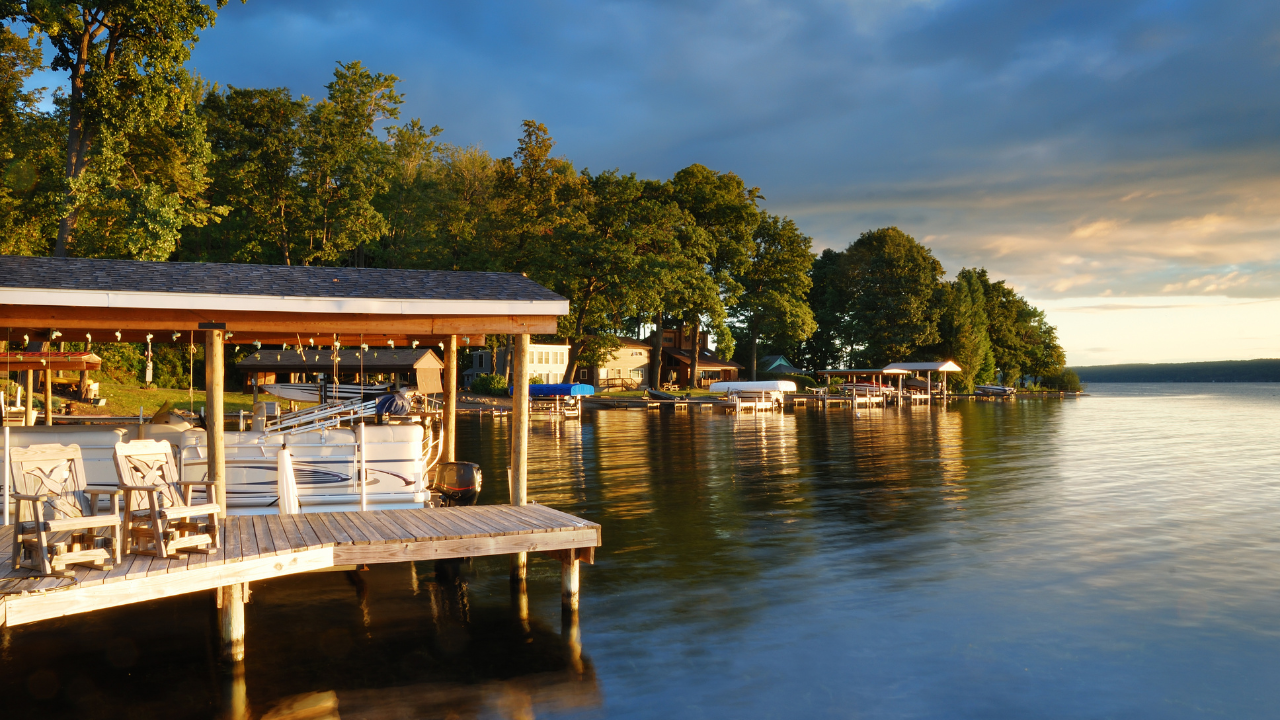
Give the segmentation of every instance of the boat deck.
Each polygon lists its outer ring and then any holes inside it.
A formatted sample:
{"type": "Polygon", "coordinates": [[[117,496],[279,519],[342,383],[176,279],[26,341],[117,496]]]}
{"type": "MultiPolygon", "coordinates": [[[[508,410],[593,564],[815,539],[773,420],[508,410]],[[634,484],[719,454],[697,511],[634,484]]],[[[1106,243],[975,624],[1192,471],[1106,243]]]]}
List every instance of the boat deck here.
{"type": "Polygon", "coordinates": [[[121,563],[108,571],[73,565],[74,577],[40,577],[28,569],[12,570],[13,526],[0,527],[0,625],[12,626],[105,608],[337,566],[575,550],[582,560],[592,562],[594,549],[601,544],[601,526],[542,505],[532,504],[524,506],[496,505],[449,508],[227,517],[220,528],[220,547],[211,554],[189,553],[173,559],[127,554],[121,563]]]}

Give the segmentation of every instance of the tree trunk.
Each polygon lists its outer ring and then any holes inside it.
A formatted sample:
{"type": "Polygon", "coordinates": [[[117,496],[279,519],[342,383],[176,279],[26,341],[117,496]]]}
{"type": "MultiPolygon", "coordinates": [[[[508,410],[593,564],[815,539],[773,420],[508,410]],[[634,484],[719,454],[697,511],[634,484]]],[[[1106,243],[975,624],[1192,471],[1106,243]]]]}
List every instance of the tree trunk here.
{"type": "Polygon", "coordinates": [[[663,380],[661,376],[662,368],[662,359],[663,317],[659,312],[656,317],[656,328],[650,338],[651,343],[649,388],[656,390],[661,390],[663,380]]]}
{"type": "Polygon", "coordinates": [[[700,319],[696,315],[692,322],[690,336],[691,336],[692,344],[690,367],[689,389],[697,389],[698,383],[700,352],[700,319]]]}
{"type": "Polygon", "coordinates": [[[567,384],[576,382],[575,378],[577,366],[577,359],[581,342],[580,340],[575,342],[570,342],[568,352],[567,364],[564,376],[562,382],[567,384]]]}
{"type": "Polygon", "coordinates": [[[750,377],[751,381],[757,381],[757,337],[755,333],[752,333],[750,337],[750,377]]]}

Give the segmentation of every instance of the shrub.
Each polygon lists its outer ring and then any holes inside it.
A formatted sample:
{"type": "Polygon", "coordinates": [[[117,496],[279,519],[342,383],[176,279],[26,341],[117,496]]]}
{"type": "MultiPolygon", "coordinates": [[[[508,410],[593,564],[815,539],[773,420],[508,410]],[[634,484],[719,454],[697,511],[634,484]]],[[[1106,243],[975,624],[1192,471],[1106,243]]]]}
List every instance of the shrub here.
{"type": "Polygon", "coordinates": [[[483,374],[476,377],[470,386],[470,390],[475,393],[493,396],[505,396],[507,393],[507,384],[505,376],[492,374],[483,374]]]}
{"type": "Polygon", "coordinates": [[[1073,370],[1069,368],[1064,368],[1056,374],[1045,376],[1042,380],[1042,385],[1056,391],[1075,392],[1079,392],[1083,391],[1084,387],[1077,373],[1073,370]]]}
{"type": "Polygon", "coordinates": [[[786,380],[794,382],[798,389],[804,389],[816,387],[820,384],[811,377],[806,375],[778,373],[758,373],[758,377],[762,380],[786,380]]]}

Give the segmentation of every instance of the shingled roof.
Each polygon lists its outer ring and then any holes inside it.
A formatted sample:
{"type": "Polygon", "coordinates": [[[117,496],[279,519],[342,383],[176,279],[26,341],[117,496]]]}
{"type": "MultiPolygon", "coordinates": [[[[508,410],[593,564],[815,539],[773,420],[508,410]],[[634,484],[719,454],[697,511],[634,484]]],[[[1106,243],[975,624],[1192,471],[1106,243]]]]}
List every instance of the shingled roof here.
{"type": "Polygon", "coordinates": [[[564,301],[560,296],[518,273],[436,271],[208,263],[166,262],[13,256],[0,256],[0,288],[29,290],[38,289],[91,292],[171,293],[335,299],[520,301],[564,301]]]}

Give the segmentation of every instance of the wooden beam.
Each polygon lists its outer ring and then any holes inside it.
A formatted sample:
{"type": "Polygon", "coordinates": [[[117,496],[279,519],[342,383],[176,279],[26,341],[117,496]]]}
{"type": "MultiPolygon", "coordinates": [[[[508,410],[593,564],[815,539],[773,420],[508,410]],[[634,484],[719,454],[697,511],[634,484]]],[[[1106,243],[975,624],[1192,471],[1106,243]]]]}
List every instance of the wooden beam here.
{"type": "Polygon", "coordinates": [[[466,538],[411,543],[403,542],[363,545],[343,545],[334,547],[334,564],[369,564],[510,554],[524,554],[546,550],[566,549],[590,545],[596,542],[595,529],[555,531],[529,534],[466,538]]]}
{"type": "Polygon", "coordinates": [[[557,315],[510,316],[504,315],[447,316],[357,313],[308,313],[229,311],[209,311],[184,309],[91,308],[63,306],[0,305],[0,319],[6,327],[43,332],[55,327],[69,337],[73,332],[102,332],[100,339],[114,338],[114,331],[136,330],[144,332],[200,330],[200,323],[214,322],[225,323],[227,330],[237,333],[276,333],[282,336],[307,333],[332,337],[335,333],[341,335],[436,336],[459,335],[468,337],[489,334],[554,334],[557,330],[557,315]]]}
{"type": "Polygon", "coordinates": [[[217,588],[219,617],[221,658],[226,662],[237,663],[244,660],[245,652],[244,583],[236,583],[217,588]]]}
{"type": "Polygon", "coordinates": [[[13,626],[74,614],[216,588],[230,585],[326,568],[333,565],[333,548],[321,548],[280,556],[264,557],[220,565],[213,565],[181,571],[98,585],[80,586],[71,591],[8,597],[6,623],[13,626]]]}
{"type": "Polygon", "coordinates": [[[25,409],[23,426],[34,426],[34,370],[27,370],[25,378],[25,409]]]}
{"type": "MultiPolygon", "coordinates": [[[[528,368],[530,339],[528,333],[514,336],[515,345],[513,356],[512,389],[513,404],[511,429],[510,492],[512,505],[522,506],[527,504],[527,472],[529,425],[529,413],[528,368]]],[[[527,576],[527,553],[522,552],[512,556],[510,577],[513,582],[524,583],[527,576]]]]}
{"type": "Polygon", "coordinates": [[[445,341],[444,354],[444,366],[442,382],[443,402],[441,425],[443,447],[441,459],[445,462],[454,462],[456,458],[456,445],[457,389],[458,385],[457,372],[457,336],[450,335],[445,341]]]}
{"type": "Polygon", "coordinates": [[[43,370],[44,382],[44,424],[47,426],[53,426],[52,385],[52,373],[48,370],[43,370]]]}
{"type": "Polygon", "coordinates": [[[207,436],[208,466],[208,479],[215,483],[216,498],[207,500],[219,504],[219,518],[225,518],[227,509],[224,436],[224,375],[223,330],[205,330],[206,408],[205,417],[207,436]]]}

